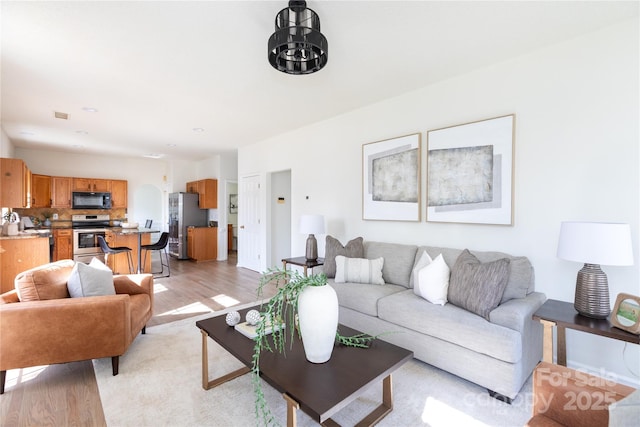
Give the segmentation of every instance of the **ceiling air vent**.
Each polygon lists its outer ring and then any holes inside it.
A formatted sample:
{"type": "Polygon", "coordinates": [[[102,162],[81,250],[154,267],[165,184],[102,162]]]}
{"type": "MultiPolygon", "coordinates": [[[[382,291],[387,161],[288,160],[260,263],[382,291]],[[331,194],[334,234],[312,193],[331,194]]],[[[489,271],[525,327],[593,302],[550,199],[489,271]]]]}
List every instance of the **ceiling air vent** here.
{"type": "Polygon", "coordinates": [[[68,120],[69,118],[69,114],[60,112],[54,112],[54,114],[55,118],[59,119],[68,120]]]}

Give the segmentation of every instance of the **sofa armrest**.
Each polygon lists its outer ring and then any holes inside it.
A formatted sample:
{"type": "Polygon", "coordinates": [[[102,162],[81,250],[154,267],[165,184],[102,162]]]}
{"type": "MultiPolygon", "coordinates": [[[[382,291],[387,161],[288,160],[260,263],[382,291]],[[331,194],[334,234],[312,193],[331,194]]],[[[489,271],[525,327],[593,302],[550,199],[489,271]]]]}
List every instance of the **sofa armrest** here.
{"type": "Polygon", "coordinates": [[[496,324],[524,333],[527,329],[527,325],[531,323],[533,314],[540,308],[547,298],[543,293],[537,292],[529,293],[525,298],[512,299],[500,305],[490,313],[489,318],[490,322],[496,324]]]}
{"type": "Polygon", "coordinates": [[[127,294],[103,296],[35,301],[6,304],[0,304],[0,370],[4,371],[9,369],[122,355],[132,340],[131,329],[130,299],[127,294]]]}
{"type": "Polygon", "coordinates": [[[153,286],[154,286],[153,275],[148,273],[146,274],[140,274],[118,275],[114,275],[114,286],[117,294],[127,294],[131,295],[140,294],[146,294],[150,297],[151,312],[153,312],[154,293],[153,286]]]}

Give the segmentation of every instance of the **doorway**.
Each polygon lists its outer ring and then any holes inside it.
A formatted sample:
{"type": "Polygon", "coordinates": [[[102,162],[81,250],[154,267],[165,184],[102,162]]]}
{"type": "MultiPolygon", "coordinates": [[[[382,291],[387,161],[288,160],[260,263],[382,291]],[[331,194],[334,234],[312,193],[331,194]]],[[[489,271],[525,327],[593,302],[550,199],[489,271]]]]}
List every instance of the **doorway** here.
{"type": "Polygon", "coordinates": [[[291,170],[276,172],[271,175],[270,186],[270,199],[268,208],[270,211],[270,228],[268,231],[268,240],[270,243],[270,267],[282,267],[281,261],[282,259],[291,257],[291,170]]]}
{"type": "Polygon", "coordinates": [[[227,198],[226,202],[227,216],[227,231],[226,235],[227,247],[227,254],[236,253],[238,249],[237,233],[238,229],[238,185],[237,181],[226,181],[226,192],[227,198]]]}

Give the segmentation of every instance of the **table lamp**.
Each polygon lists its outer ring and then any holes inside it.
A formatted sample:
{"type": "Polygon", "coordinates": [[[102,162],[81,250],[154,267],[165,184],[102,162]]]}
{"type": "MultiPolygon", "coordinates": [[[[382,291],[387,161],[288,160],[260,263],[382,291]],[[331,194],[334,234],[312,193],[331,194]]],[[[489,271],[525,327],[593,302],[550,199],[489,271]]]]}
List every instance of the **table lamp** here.
{"type": "Polygon", "coordinates": [[[307,261],[315,261],[317,258],[317,242],[314,234],[321,234],[325,232],[324,217],[321,215],[302,215],[300,222],[300,233],[307,234],[309,235],[306,242],[306,252],[305,254],[307,261]]]}
{"type": "Polygon", "coordinates": [[[578,273],[576,283],[574,306],[578,313],[591,318],[604,319],[610,314],[610,303],[607,276],[600,268],[600,264],[604,265],[623,266],[633,265],[633,255],[630,228],[629,224],[615,223],[581,222],[562,222],[557,251],[557,255],[560,259],[585,263],[583,267],[578,273]]]}

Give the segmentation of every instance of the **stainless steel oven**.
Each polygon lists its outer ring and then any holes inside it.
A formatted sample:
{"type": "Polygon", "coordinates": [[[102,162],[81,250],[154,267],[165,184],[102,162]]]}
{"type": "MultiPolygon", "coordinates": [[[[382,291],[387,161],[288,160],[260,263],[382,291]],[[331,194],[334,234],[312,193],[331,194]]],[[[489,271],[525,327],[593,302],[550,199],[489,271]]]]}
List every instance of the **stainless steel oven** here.
{"type": "Polygon", "coordinates": [[[106,228],[109,224],[109,215],[72,215],[73,239],[73,258],[77,262],[89,263],[94,256],[104,262],[104,254],[99,245],[98,236],[106,237],[106,228]]]}
{"type": "Polygon", "coordinates": [[[80,262],[89,263],[94,256],[104,262],[104,255],[99,245],[98,236],[105,238],[105,228],[99,229],[73,229],[73,252],[75,261],[80,262]]]}

